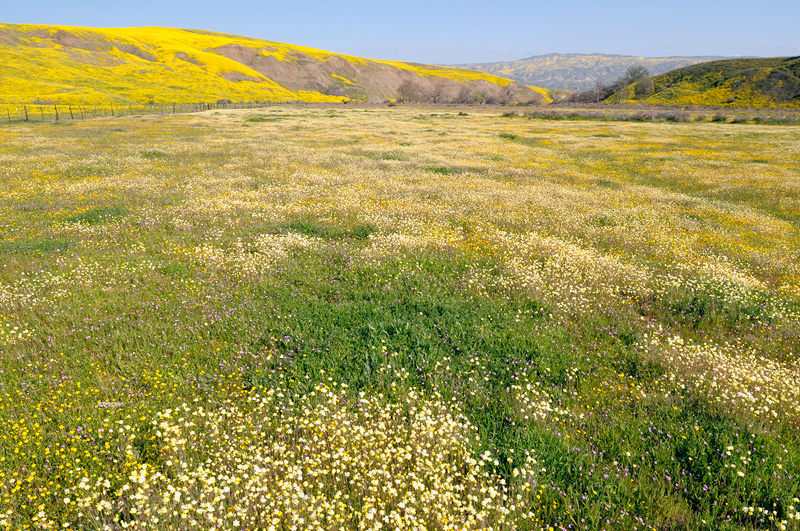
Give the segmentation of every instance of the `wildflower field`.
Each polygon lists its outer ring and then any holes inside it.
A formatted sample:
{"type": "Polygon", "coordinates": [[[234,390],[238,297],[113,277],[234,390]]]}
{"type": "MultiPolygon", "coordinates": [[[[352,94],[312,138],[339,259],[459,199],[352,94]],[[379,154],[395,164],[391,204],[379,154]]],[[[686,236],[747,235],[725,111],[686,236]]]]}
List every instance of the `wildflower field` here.
{"type": "Polygon", "coordinates": [[[800,135],[795,125],[560,121],[506,115],[494,108],[286,106],[257,109],[0,125],[0,529],[194,530],[199,529],[510,529],[537,530],[800,529],[800,135]]]}

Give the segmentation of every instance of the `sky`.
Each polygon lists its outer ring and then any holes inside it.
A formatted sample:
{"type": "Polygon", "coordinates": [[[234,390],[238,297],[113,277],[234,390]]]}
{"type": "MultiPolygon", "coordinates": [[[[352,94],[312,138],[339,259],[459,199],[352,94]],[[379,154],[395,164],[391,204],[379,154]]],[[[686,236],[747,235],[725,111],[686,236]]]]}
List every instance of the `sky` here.
{"type": "Polygon", "coordinates": [[[599,53],[652,57],[675,56],[800,56],[800,0],[725,1],[683,0],[648,2],[601,2],[558,0],[539,1],[467,0],[411,0],[390,2],[355,0],[338,3],[320,0],[285,0],[281,2],[250,0],[131,0],[123,3],[118,0],[0,0],[0,22],[100,27],[156,26],[201,29],[288,43],[364,57],[435,64],[508,61],[549,53],[599,53]]]}

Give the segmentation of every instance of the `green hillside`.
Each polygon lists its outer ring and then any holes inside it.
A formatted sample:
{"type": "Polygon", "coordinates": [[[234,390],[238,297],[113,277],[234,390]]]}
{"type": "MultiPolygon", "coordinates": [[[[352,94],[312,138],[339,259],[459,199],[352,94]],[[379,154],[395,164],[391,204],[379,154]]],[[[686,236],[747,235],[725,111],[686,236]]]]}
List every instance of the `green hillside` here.
{"type": "Polygon", "coordinates": [[[739,107],[789,107],[800,106],[800,57],[766,58],[732,59],[708,62],[678,69],[653,78],[655,92],[640,101],[656,104],[709,105],[739,107]]]}
{"type": "Polygon", "coordinates": [[[546,101],[546,91],[534,89],[490,74],[455,68],[368,59],[270,41],[197,30],[148,27],[103,29],[56,26],[0,24],[0,56],[3,60],[0,76],[0,104],[31,103],[84,104],[171,103],[215,102],[219,100],[242,101],[312,101],[320,102],[349,100],[380,101],[397,98],[402,87],[411,88],[412,99],[450,101],[456,98],[489,100],[503,98],[507,101],[546,101]]]}

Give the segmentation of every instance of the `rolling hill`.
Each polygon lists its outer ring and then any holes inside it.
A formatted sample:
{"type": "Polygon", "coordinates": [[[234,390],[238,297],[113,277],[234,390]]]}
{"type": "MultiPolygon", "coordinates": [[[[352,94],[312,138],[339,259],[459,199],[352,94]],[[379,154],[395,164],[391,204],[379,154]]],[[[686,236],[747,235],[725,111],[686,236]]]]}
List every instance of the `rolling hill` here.
{"type": "Polygon", "coordinates": [[[524,102],[548,102],[547,90],[530,87],[491,74],[455,68],[368,59],[270,41],[198,30],[149,27],[102,29],[56,26],[0,24],[0,56],[3,60],[0,76],[0,103],[51,103],[64,104],[185,103],[232,101],[302,101],[319,102],[348,100],[379,101],[397,98],[403,87],[411,89],[411,99],[449,101],[455,98],[485,100],[504,98],[524,102]]]}
{"type": "Polygon", "coordinates": [[[703,63],[675,70],[653,78],[654,93],[641,100],[647,103],[659,104],[706,105],[744,107],[800,106],[800,57],[788,58],[762,58],[732,59],[703,63]]]}
{"type": "Polygon", "coordinates": [[[592,89],[595,82],[609,84],[624,75],[629,67],[639,65],[646,67],[653,76],[690,65],[721,58],[717,57],[672,57],[650,58],[630,56],[595,54],[547,54],[509,62],[463,64],[454,66],[476,70],[512,79],[524,84],[538,86],[553,90],[565,90],[578,92],[592,89]]]}

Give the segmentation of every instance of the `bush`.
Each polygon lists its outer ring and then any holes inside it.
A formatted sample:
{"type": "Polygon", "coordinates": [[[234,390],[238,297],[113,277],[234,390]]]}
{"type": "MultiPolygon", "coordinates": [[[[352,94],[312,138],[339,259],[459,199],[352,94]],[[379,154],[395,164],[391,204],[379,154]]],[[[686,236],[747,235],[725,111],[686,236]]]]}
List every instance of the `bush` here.
{"type": "Polygon", "coordinates": [[[648,75],[636,81],[635,92],[636,97],[644,97],[648,96],[653,93],[654,89],[654,85],[653,80],[648,75]]]}
{"type": "Polygon", "coordinates": [[[666,113],[663,116],[665,121],[672,122],[686,122],[690,120],[690,116],[688,113],[677,111],[666,113]]]}
{"type": "Polygon", "coordinates": [[[630,117],[631,122],[632,121],[653,121],[654,117],[653,113],[639,112],[630,117]]]}

